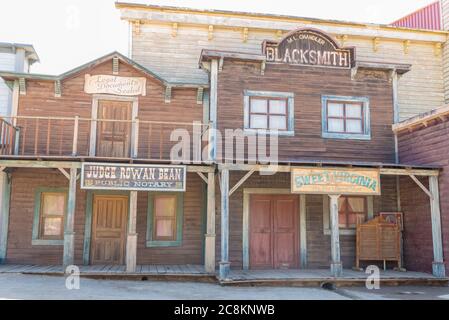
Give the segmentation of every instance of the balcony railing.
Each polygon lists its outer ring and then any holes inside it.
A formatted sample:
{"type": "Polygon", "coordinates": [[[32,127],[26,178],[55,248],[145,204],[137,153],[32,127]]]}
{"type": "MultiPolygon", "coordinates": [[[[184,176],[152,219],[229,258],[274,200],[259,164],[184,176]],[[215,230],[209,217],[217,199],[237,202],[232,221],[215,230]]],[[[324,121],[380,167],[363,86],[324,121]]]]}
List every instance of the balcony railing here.
{"type": "Polygon", "coordinates": [[[76,117],[53,117],[20,116],[1,118],[1,155],[11,155],[45,157],[83,157],[141,159],[158,161],[163,160],[171,160],[171,153],[173,146],[180,145],[180,135],[184,137],[184,148],[177,156],[185,162],[204,160],[201,156],[202,151],[207,145],[207,140],[209,125],[198,122],[163,122],[159,121],[95,119],[76,117]]]}

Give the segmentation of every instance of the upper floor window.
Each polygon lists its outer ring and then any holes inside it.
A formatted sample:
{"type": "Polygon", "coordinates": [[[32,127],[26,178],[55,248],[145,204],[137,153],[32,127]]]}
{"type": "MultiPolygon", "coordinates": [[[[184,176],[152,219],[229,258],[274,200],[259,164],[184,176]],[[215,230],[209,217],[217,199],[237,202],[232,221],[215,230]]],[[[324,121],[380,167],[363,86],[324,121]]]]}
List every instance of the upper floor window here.
{"type": "Polygon", "coordinates": [[[244,128],[246,132],[259,133],[268,133],[268,134],[276,132],[281,135],[294,135],[294,93],[251,91],[245,91],[244,93],[244,128]]]}
{"type": "Polygon", "coordinates": [[[369,99],[362,97],[346,97],[324,96],[322,98],[322,121],[323,123],[322,134],[324,138],[348,139],[369,140],[371,137],[369,107],[369,99]]]}

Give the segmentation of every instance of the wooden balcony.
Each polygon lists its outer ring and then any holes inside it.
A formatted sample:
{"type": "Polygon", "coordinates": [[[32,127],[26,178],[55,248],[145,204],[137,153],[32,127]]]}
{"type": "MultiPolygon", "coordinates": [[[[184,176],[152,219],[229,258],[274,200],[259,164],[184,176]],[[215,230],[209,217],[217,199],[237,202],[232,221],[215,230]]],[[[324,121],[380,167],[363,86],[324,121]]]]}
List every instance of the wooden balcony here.
{"type": "Polygon", "coordinates": [[[0,156],[32,157],[41,158],[91,158],[132,160],[133,159],[160,162],[167,162],[172,160],[171,153],[173,146],[181,144],[180,134],[188,135],[189,139],[185,145],[189,150],[184,149],[184,153],[178,156],[184,163],[188,163],[207,160],[202,158],[202,151],[207,145],[209,124],[203,124],[199,122],[171,122],[132,120],[104,120],[76,117],[52,117],[18,116],[19,117],[0,118],[1,122],[0,141],[0,156]]]}

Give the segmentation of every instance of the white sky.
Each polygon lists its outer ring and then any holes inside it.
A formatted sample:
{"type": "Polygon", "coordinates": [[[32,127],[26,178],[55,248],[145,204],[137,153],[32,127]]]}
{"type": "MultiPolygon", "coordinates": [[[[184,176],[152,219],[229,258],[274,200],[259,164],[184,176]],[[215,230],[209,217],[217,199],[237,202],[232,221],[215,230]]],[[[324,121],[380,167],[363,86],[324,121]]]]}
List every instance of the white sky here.
{"type": "MultiPolygon", "coordinates": [[[[6,42],[29,43],[34,45],[41,59],[41,63],[32,66],[32,73],[38,73],[59,74],[115,50],[127,54],[128,27],[126,22],[120,20],[119,10],[115,9],[114,0],[2,0],[0,4],[0,42],[6,42]]],[[[122,0],[124,2],[178,6],[206,9],[218,9],[292,15],[306,17],[378,23],[389,23],[430,3],[435,0],[272,0],[122,0]]]]}

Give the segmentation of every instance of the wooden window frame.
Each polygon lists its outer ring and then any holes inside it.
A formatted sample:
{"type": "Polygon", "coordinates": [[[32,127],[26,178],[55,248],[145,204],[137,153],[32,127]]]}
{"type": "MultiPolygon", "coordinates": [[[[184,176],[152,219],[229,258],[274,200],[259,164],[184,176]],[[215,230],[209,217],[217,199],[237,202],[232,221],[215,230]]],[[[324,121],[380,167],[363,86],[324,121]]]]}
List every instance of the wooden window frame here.
{"type": "Polygon", "coordinates": [[[64,243],[64,235],[66,218],[67,212],[68,190],[67,188],[38,188],[35,193],[35,201],[34,214],[32,236],[32,246],[49,245],[62,246],[64,243]],[[53,237],[42,237],[42,225],[43,219],[42,214],[42,204],[43,206],[42,198],[44,194],[52,194],[63,193],[65,197],[65,209],[63,217],[62,228],[62,233],[59,238],[53,237]]]}
{"type": "Polygon", "coordinates": [[[270,128],[270,116],[281,116],[285,117],[285,129],[276,129],[281,132],[288,131],[288,98],[274,97],[266,97],[254,96],[250,96],[249,119],[249,125],[250,129],[257,130],[265,130],[269,131],[273,129],[270,128]],[[261,115],[267,117],[267,128],[253,128],[251,121],[252,115],[261,115]],[[267,113],[253,112],[252,109],[252,100],[254,99],[261,100],[265,100],[267,103],[267,113]],[[286,109],[284,113],[277,113],[271,112],[271,101],[284,101],[286,109]]]}
{"type": "Polygon", "coordinates": [[[365,140],[371,140],[370,113],[370,107],[369,98],[365,97],[329,96],[323,94],[322,99],[322,137],[329,139],[365,140]],[[362,109],[362,118],[350,117],[346,117],[346,105],[355,105],[357,104],[361,105],[362,109]],[[350,133],[346,131],[347,120],[362,120],[362,133],[350,133]],[[328,126],[328,119],[342,119],[344,124],[344,132],[337,132],[329,131],[328,126]],[[330,116],[328,111],[329,103],[338,103],[343,104],[343,117],[330,116]]]}
{"type": "Polygon", "coordinates": [[[244,90],[244,130],[245,134],[264,134],[271,135],[276,134],[280,136],[294,136],[294,94],[287,92],[278,92],[258,91],[244,90]],[[270,116],[286,116],[286,130],[269,129],[270,125],[270,116]],[[251,115],[263,115],[267,116],[267,128],[263,129],[259,129],[251,128],[251,115]],[[251,105],[251,99],[262,99],[267,101],[267,113],[262,113],[252,112],[251,105]],[[276,100],[286,100],[286,113],[270,113],[270,102],[276,100]]]}
{"type": "Polygon", "coordinates": [[[183,227],[183,217],[184,195],[183,193],[159,192],[148,192],[147,228],[146,247],[152,248],[153,247],[178,247],[182,245],[183,227]],[[177,238],[173,240],[169,239],[155,239],[155,222],[156,218],[154,212],[154,199],[158,196],[176,196],[176,206],[175,223],[174,225],[176,229],[174,233],[177,238]]]}
{"type": "MultiPolygon", "coordinates": [[[[341,221],[339,218],[339,229],[348,230],[356,230],[356,227],[350,227],[348,218],[350,213],[357,214],[363,214],[364,216],[364,220],[367,221],[368,217],[367,201],[367,197],[365,196],[340,196],[339,200],[340,202],[340,199],[344,199],[345,203],[345,211],[344,213],[346,221],[344,227],[341,226],[341,221]],[[364,211],[362,212],[349,212],[348,207],[348,203],[349,199],[362,199],[364,204],[364,211]]],[[[341,212],[339,208],[338,214],[341,215],[342,211],[341,212]]]]}

